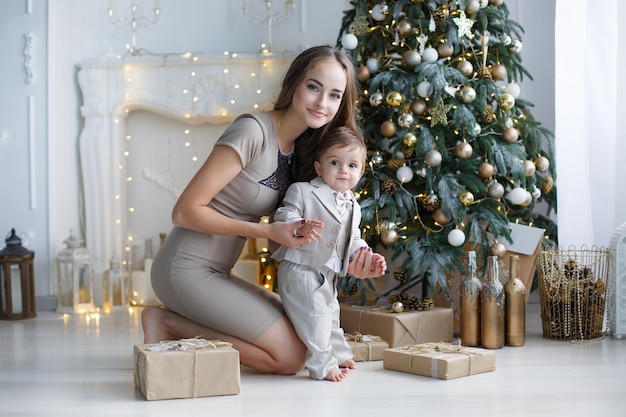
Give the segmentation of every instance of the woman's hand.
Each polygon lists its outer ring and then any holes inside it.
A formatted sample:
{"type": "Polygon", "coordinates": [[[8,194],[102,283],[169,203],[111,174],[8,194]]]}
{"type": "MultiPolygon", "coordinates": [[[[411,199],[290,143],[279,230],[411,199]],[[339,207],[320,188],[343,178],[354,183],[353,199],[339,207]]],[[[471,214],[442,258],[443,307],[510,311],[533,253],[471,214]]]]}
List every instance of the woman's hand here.
{"type": "Polygon", "coordinates": [[[348,274],[360,279],[375,278],[383,276],[387,268],[386,261],[382,255],[372,252],[371,248],[365,247],[357,251],[353,259],[348,266],[348,274]]]}

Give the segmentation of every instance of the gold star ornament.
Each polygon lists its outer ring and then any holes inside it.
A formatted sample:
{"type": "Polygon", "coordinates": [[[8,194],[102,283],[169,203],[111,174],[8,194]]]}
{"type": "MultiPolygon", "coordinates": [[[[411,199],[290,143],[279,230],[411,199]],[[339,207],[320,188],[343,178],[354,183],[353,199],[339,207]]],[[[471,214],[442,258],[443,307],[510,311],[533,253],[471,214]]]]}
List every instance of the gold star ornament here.
{"type": "Polygon", "coordinates": [[[444,104],[442,99],[440,99],[435,106],[427,109],[427,111],[431,116],[431,122],[430,126],[432,127],[440,123],[443,125],[447,125],[448,121],[447,120],[447,114],[454,106],[450,104],[444,104]]]}

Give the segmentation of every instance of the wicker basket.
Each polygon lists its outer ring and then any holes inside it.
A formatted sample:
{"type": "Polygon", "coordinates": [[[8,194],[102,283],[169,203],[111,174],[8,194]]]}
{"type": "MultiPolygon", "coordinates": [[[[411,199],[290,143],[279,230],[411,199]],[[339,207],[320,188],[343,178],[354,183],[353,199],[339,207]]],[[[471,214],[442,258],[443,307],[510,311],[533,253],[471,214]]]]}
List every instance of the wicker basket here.
{"type": "Polygon", "coordinates": [[[602,337],[604,333],[604,318],[609,261],[609,250],[602,248],[593,248],[577,250],[572,249],[566,250],[559,249],[541,252],[539,257],[538,268],[543,337],[556,340],[587,341],[602,337]]]}

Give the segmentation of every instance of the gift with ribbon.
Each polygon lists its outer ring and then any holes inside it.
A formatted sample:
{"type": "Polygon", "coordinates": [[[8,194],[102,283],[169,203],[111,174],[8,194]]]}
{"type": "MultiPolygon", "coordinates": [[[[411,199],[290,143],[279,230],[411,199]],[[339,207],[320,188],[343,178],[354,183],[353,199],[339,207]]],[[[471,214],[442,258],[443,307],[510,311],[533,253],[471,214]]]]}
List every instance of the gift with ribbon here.
{"type": "Polygon", "coordinates": [[[383,359],[383,351],[389,347],[388,343],[383,340],[380,336],[365,334],[365,335],[358,333],[347,333],[344,335],[347,342],[351,348],[354,356],[353,360],[358,362],[361,361],[374,361],[383,359]]]}
{"type": "Polygon", "coordinates": [[[453,310],[446,307],[434,307],[430,309],[421,311],[412,311],[397,313],[387,306],[375,305],[361,305],[346,303],[340,303],[340,320],[341,326],[346,333],[374,334],[379,336],[392,347],[431,342],[450,342],[453,338],[453,310]]]}
{"type": "Polygon", "coordinates": [[[496,353],[492,350],[454,345],[447,343],[427,343],[386,349],[383,353],[383,367],[387,369],[447,380],[496,370],[496,353]]]}
{"type": "Polygon", "coordinates": [[[239,352],[232,348],[231,343],[217,340],[208,340],[197,337],[193,338],[161,342],[157,344],[134,345],[135,384],[147,400],[156,400],[180,398],[188,398],[240,394],[240,371],[239,352]]]}

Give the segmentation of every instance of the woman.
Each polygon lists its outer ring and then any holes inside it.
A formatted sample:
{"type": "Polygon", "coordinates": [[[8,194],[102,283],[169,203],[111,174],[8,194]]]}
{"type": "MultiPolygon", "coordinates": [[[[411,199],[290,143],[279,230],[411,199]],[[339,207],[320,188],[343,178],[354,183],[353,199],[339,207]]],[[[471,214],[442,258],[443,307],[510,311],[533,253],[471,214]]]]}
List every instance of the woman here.
{"type": "MultiPolygon", "coordinates": [[[[237,260],[248,237],[261,238],[292,248],[311,241],[314,237],[302,237],[293,232],[303,224],[289,224],[285,222],[259,223],[260,217],[272,214],[279,204],[287,188],[295,179],[308,180],[314,177],[312,152],[326,131],[344,125],[356,129],[355,106],[357,91],[354,67],[345,53],[329,46],[319,46],[308,49],[296,57],[285,75],[282,87],[273,110],[255,115],[243,115],[236,119],[218,140],[211,153],[176,202],[172,216],[174,226],[155,258],[152,268],[152,282],[155,293],[168,309],[146,308],[142,314],[145,343],[198,336],[231,342],[239,352],[241,364],[261,371],[282,374],[293,374],[303,369],[306,350],[286,316],[277,295],[259,286],[230,275],[230,271],[237,260]]],[[[375,275],[371,251],[360,251],[351,263],[348,272],[364,279],[375,275]]]]}

